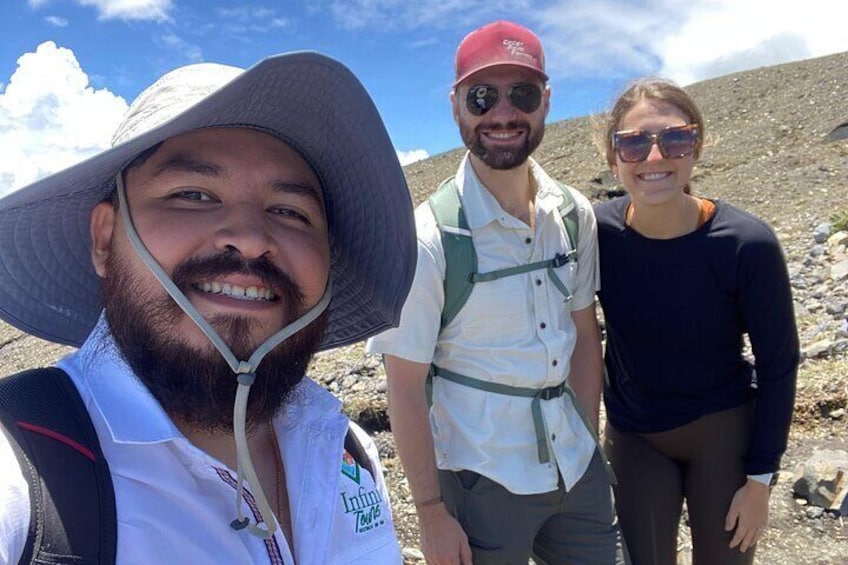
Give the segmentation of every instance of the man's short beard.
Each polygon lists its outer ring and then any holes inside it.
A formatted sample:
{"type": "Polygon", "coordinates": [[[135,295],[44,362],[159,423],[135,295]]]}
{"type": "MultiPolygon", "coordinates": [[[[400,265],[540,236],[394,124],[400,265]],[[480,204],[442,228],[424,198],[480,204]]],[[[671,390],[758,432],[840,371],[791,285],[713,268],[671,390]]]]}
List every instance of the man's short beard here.
{"type": "MultiPolygon", "coordinates": [[[[201,349],[187,345],[176,332],[177,323],[187,316],[168,294],[147,288],[135,278],[125,258],[118,257],[113,245],[107,261],[107,277],[101,280],[106,317],[118,349],[137,377],[153,395],[170,417],[198,431],[228,431],[232,429],[233,410],[238,378],[212,343],[201,349]]],[[[259,365],[249,397],[247,423],[249,429],[270,420],[286,402],[295,386],[300,382],[313,355],[322,342],[329,314],[325,311],[320,317],[269,352],[259,365]]],[[[267,260],[246,261],[238,257],[226,254],[210,258],[186,261],[175,269],[171,279],[185,293],[192,281],[196,282],[199,276],[223,275],[235,272],[258,275],[278,293],[290,321],[303,314],[302,296],[296,284],[267,260]]],[[[208,320],[239,360],[247,360],[259,344],[251,343],[250,332],[253,321],[242,316],[220,316],[208,320]]]]}
{"type": "Polygon", "coordinates": [[[513,121],[503,126],[493,125],[485,125],[487,129],[493,131],[523,128],[527,130],[528,134],[523,145],[514,150],[497,150],[487,149],[483,144],[480,130],[485,126],[481,124],[472,130],[462,123],[460,127],[460,133],[467,148],[490,168],[497,170],[509,170],[524,164],[541,143],[544,135],[544,121],[540,122],[539,127],[532,128],[527,121],[513,121]]]}

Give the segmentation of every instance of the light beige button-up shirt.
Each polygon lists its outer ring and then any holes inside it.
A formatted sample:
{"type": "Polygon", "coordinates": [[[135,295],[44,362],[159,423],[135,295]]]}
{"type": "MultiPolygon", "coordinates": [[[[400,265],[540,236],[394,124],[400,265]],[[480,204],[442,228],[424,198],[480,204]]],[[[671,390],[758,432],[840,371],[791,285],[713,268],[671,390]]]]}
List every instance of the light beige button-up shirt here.
{"type": "MultiPolygon", "coordinates": [[[[455,319],[440,331],[440,317],[444,301],[443,284],[445,261],[441,237],[429,205],[425,202],[415,211],[418,236],[418,262],[414,283],[402,315],[400,326],[370,339],[366,350],[371,353],[388,354],[417,363],[434,363],[441,368],[478,379],[514,386],[538,389],[557,385],[568,377],[570,357],[577,337],[570,313],[592,305],[598,282],[596,225],[592,208],[585,197],[573,190],[579,213],[578,258],[555,271],[574,296],[569,303],[542,270],[475,284],[469,298],[455,319]]],[[[582,477],[597,447],[568,396],[540,401],[553,461],[545,464],[539,462],[530,399],[482,391],[436,377],[433,384],[433,402],[430,414],[438,468],[448,470],[471,470],[489,477],[516,494],[542,493],[556,489],[560,472],[567,490],[582,477]]],[[[530,167],[538,189],[535,202],[535,230],[504,211],[492,194],[482,185],[465,156],[455,177],[466,217],[470,227],[481,273],[549,259],[570,249],[558,207],[563,197],[553,180],[533,160],[530,167]]]]}

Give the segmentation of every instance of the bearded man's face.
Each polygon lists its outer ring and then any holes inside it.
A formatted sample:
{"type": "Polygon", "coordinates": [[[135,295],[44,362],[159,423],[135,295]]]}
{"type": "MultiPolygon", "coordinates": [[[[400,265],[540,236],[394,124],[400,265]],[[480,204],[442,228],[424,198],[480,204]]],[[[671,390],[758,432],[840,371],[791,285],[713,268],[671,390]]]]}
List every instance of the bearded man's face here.
{"type": "Polygon", "coordinates": [[[454,118],[458,125],[464,143],[471,153],[491,169],[508,170],[518,167],[525,163],[542,142],[545,129],[544,120],[548,112],[550,91],[536,73],[518,66],[504,65],[480,70],[464,80],[456,88],[452,97],[454,118]],[[541,101],[536,109],[528,113],[521,111],[510,102],[507,93],[514,84],[535,84],[541,91],[541,101]],[[494,107],[481,115],[473,115],[466,106],[469,91],[481,86],[498,90],[499,96],[494,107]]]}
{"type": "MultiPolygon", "coordinates": [[[[201,130],[167,140],[141,164],[124,171],[129,207],[137,232],[152,256],[241,361],[247,359],[265,340],[315,305],[323,294],[329,275],[330,259],[328,229],[320,183],[308,164],[284,142],[264,133],[239,127],[201,130]]],[[[109,203],[101,203],[92,212],[93,260],[103,285],[106,318],[123,357],[171,417],[199,429],[229,429],[237,383],[235,374],[200,329],[173,301],[131,248],[117,210],[109,203]]],[[[248,409],[248,424],[266,421],[277,411],[302,376],[311,357],[321,343],[327,318],[324,314],[269,353],[258,367],[248,409]]]]}

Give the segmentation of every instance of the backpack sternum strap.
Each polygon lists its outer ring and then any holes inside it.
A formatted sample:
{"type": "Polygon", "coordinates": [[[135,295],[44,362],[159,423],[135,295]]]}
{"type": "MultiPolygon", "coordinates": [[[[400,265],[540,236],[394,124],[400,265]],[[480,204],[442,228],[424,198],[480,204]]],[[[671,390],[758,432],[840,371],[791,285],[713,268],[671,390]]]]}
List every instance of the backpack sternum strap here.
{"type": "Polygon", "coordinates": [[[541,401],[554,399],[562,396],[567,388],[566,383],[540,389],[524,387],[517,387],[478,379],[437,367],[434,364],[431,368],[431,374],[462,385],[479,390],[509,396],[531,398],[531,412],[534,425],[539,463],[545,464],[551,461],[548,443],[547,427],[541,409],[541,401]]]}
{"type": "Polygon", "coordinates": [[[576,255],[576,251],[572,250],[565,254],[558,254],[552,259],[497,270],[485,273],[472,273],[470,277],[472,283],[493,281],[498,279],[542,269],[546,269],[548,276],[555,286],[567,301],[571,299],[573,295],[566,285],[564,284],[556,273],[554,269],[558,268],[573,260],[576,255]]]}
{"type": "Polygon", "coordinates": [[[471,231],[464,213],[455,178],[451,177],[444,181],[428,199],[428,203],[435,219],[440,233],[445,257],[444,302],[439,326],[443,328],[451,322],[465,304],[475,283],[489,281],[538,269],[546,268],[550,279],[567,301],[573,297],[571,292],[554,271],[569,261],[576,261],[578,236],[578,211],[575,200],[568,187],[560,182],[556,183],[563,196],[558,210],[564,226],[569,246],[568,252],[557,254],[553,259],[484,273],[477,273],[478,264],[471,231]]]}

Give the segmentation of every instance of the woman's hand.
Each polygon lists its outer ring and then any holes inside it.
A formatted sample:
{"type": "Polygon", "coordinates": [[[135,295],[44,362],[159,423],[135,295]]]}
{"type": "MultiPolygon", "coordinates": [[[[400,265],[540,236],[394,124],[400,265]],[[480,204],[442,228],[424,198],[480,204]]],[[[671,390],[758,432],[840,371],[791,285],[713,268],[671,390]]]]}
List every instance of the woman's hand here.
{"type": "Polygon", "coordinates": [[[770,489],[768,485],[749,478],[746,483],[735,493],[725,520],[725,531],[736,530],[729,547],[733,548],[738,546],[743,553],[756,544],[766,526],[768,518],[768,505],[770,493],[770,489]]]}

